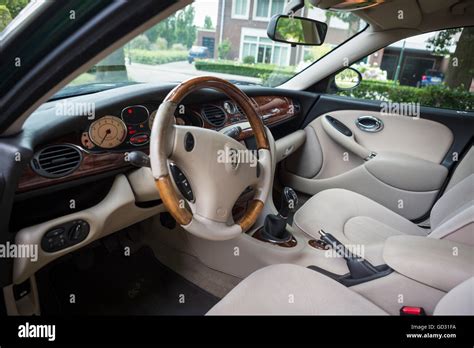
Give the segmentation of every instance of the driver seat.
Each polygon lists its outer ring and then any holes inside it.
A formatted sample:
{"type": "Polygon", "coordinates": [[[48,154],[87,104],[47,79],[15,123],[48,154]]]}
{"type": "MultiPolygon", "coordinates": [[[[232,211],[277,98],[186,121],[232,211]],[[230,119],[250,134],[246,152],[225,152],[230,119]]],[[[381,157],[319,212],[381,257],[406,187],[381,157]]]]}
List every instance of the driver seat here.
{"type": "MultiPolygon", "coordinates": [[[[256,271],[241,282],[208,312],[207,315],[388,315],[388,313],[361,295],[353,291],[336,281],[315,271],[297,265],[287,264],[278,264],[269,266],[256,271]]],[[[474,290],[474,276],[458,285],[441,298],[434,311],[434,315],[474,315],[474,300],[472,294],[474,290]]]]}

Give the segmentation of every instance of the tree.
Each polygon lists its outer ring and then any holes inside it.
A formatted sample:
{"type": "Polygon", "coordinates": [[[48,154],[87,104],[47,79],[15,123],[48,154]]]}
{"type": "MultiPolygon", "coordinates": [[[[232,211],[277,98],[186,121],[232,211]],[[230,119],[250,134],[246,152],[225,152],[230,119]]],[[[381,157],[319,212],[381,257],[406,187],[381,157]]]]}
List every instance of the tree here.
{"type": "Polygon", "coordinates": [[[24,7],[28,4],[29,0],[0,0],[0,6],[3,5],[7,7],[11,15],[11,18],[14,19],[24,7]]]}
{"type": "Polygon", "coordinates": [[[227,59],[228,56],[231,48],[231,42],[228,40],[230,39],[225,39],[219,44],[218,49],[218,58],[221,59],[227,59]]]}
{"type": "Polygon", "coordinates": [[[196,27],[193,23],[195,14],[194,8],[191,4],[184,9],[176,14],[176,30],[175,28],[176,41],[173,43],[179,43],[184,44],[188,49],[192,46],[196,39],[196,27]]]}
{"type": "Polygon", "coordinates": [[[151,29],[145,33],[151,42],[156,42],[157,38],[161,38],[165,39],[169,49],[176,40],[176,35],[175,31],[176,23],[176,19],[174,15],[162,21],[156,25],[151,29]],[[151,37],[148,35],[152,35],[151,37]]]}
{"type": "Polygon", "coordinates": [[[167,47],[171,48],[173,44],[180,43],[184,45],[189,49],[196,40],[196,26],[193,24],[195,15],[194,8],[191,4],[180,11],[162,21],[147,31],[145,33],[150,42],[154,43],[159,38],[165,39],[167,43],[167,47]]]}
{"type": "Polygon", "coordinates": [[[1,30],[2,32],[12,19],[11,13],[10,12],[8,8],[4,5],[0,5],[0,32],[1,30]]]}
{"type": "Polygon", "coordinates": [[[212,29],[214,28],[211,17],[209,16],[205,16],[204,23],[204,28],[207,29],[212,29]]]}
{"type": "Polygon", "coordinates": [[[348,24],[349,28],[348,29],[348,37],[352,36],[359,31],[360,23],[360,18],[352,13],[351,12],[337,11],[326,11],[325,13],[326,19],[326,23],[329,25],[332,18],[337,18],[348,24]]]}
{"type": "Polygon", "coordinates": [[[449,56],[449,64],[447,69],[445,81],[446,85],[452,88],[463,86],[464,89],[469,90],[472,82],[472,77],[474,73],[474,57],[472,53],[472,49],[474,46],[474,27],[466,27],[463,29],[451,29],[440,31],[433,37],[427,40],[427,48],[437,55],[449,56]],[[455,54],[449,55],[449,48],[456,45],[455,54]],[[459,39],[456,44],[456,40],[459,32],[461,32],[459,39]]]}

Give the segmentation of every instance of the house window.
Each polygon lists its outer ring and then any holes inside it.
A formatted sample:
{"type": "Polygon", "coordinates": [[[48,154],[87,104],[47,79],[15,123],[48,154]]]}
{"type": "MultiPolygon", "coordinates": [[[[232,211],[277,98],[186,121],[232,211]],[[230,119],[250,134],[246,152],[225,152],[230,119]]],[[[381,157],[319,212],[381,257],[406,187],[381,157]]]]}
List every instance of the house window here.
{"type": "Polygon", "coordinates": [[[274,64],[280,66],[285,66],[289,65],[289,57],[290,53],[287,45],[276,43],[266,37],[265,33],[258,33],[254,35],[248,35],[244,34],[242,40],[242,47],[240,57],[241,60],[248,56],[254,57],[255,63],[274,64]]]}
{"type": "Polygon", "coordinates": [[[255,0],[254,5],[254,12],[253,17],[257,20],[268,21],[273,15],[278,14],[282,14],[287,0],[255,0]]]}
{"type": "Polygon", "coordinates": [[[248,19],[249,17],[250,0],[233,0],[232,3],[232,18],[241,19],[248,19]]]}

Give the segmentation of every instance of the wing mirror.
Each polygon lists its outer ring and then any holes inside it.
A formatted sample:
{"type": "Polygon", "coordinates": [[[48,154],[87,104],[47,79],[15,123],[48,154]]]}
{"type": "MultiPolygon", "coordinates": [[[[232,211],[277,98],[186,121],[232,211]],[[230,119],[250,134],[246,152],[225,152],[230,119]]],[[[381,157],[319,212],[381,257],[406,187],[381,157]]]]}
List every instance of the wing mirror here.
{"type": "Polygon", "coordinates": [[[271,19],[267,28],[267,36],[274,41],[288,43],[294,45],[321,45],[324,41],[327,31],[327,25],[326,23],[307,18],[284,15],[274,15],[271,19]]]}
{"type": "Polygon", "coordinates": [[[349,67],[337,73],[334,77],[334,84],[338,89],[343,91],[346,90],[350,90],[355,88],[360,85],[362,80],[362,76],[360,72],[352,67],[349,67]]]}

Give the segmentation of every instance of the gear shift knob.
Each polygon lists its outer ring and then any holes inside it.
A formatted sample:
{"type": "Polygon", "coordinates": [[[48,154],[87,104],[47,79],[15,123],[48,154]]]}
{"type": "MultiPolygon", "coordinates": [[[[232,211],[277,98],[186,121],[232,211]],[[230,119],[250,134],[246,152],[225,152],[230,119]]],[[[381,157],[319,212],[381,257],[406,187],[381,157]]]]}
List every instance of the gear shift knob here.
{"type": "Polygon", "coordinates": [[[281,207],[278,214],[281,217],[285,219],[288,218],[289,213],[293,213],[295,210],[298,203],[298,197],[296,193],[293,189],[289,187],[285,187],[283,190],[282,197],[281,207]]]}

